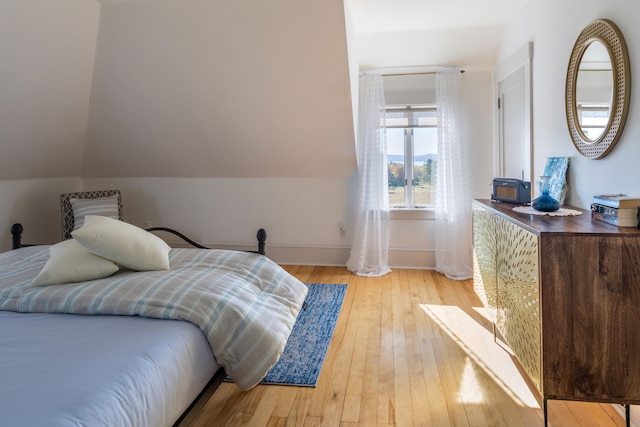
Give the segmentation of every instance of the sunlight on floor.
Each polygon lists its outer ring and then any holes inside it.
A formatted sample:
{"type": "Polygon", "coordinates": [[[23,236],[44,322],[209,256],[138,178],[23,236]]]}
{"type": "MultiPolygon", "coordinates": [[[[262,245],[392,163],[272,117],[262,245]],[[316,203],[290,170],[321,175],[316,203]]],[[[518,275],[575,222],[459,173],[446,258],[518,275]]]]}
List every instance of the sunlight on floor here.
{"type": "Polygon", "coordinates": [[[460,402],[465,403],[470,403],[483,404],[485,401],[482,391],[479,385],[477,376],[473,366],[474,362],[468,357],[465,361],[465,365],[460,385],[459,394],[460,402]]]}
{"type": "Polygon", "coordinates": [[[476,321],[460,308],[455,306],[449,306],[421,304],[421,308],[434,320],[451,339],[458,344],[469,357],[465,367],[460,392],[460,399],[465,402],[474,402],[482,399],[478,394],[480,390],[474,369],[474,363],[481,369],[507,393],[514,401],[523,406],[534,408],[539,408],[537,400],[522,377],[510,355],[507,351],[495,343],[492,332],[476,321]]]}

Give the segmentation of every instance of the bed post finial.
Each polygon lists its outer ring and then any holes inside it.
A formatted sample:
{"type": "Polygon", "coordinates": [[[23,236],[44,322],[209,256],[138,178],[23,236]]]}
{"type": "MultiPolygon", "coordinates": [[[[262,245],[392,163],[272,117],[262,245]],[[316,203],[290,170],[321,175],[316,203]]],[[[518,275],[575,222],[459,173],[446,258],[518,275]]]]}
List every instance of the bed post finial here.
{"type": "Polygon", "coordinates": [[[265,255],[266,253],[265,248],[265,244],[267,236],[265,229],[260,228],[257,233],[258,247],[258,253],[265,255]]]}
{"type": "Polygon", "coordinates": [[[12,235],[12,249],[17,249],[21,247],[21,237],[23,230],[23,226],[19,223],[14,223],[11,228],[10,231],[12,235]]]}

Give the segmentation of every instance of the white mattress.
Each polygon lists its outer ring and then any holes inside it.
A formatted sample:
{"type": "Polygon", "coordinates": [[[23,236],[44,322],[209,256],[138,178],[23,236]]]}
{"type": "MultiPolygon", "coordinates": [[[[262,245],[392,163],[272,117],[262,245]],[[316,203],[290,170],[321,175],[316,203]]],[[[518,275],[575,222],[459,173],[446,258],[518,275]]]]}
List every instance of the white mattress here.
{"type": "Polygon", "coordinates": [[[34,426],[171,426],[198,395],[219,367],[203,334],[197,327],[187,322],[123,316],[90,316],[61,314],[0,312],[0,425],[25,427],[34,426]]]}

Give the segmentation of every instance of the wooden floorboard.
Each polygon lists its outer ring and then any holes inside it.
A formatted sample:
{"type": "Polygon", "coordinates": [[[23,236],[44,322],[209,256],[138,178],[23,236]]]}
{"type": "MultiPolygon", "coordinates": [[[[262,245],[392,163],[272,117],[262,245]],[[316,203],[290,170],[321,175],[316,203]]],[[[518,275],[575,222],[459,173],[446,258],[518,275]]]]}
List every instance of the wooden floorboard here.
{"type": "MultiPolygon", "coordinates": [[[[271,426],[294,427],[327,426],[353,427],[426,426],[543,426],[543,418],[537,397],[523,377],[512,355],[494,342],[491,324],[474,293],[471,281],[453,281],[433,271],[397,269],[381,278],[358,277],[339,267],[284,266],[292,274],[307,283],[345,283],[349,286],[332,340],[316,388],[260,385],[245,393],[232,383],[223,383],[189,419],[189,426],[271,426]]],[[[549,427],[591,426],[608,427],[626,425],[612,406],[590,403],[549,401],[549,427]]]]}

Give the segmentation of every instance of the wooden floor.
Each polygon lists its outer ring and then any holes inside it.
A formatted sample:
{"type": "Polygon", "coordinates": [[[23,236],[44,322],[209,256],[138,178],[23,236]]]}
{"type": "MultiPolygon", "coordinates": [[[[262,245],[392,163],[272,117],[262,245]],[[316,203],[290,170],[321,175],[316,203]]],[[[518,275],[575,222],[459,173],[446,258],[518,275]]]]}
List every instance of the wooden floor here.
{"type": "MultiPolygon", "coordinates": [[[[193,412],[191,426],[344,426],[543,426],[543,415],[536,398],[520,374],[509,353],[494,342],[490,323],[472,289],[472,281],[456,282],[429,270],[396,270],[380,279],[354,276],[343,268],[327,267],[287,266],[287,270],[303,281],[313,283],[347,283],[349,287],[329,350],[316,388],[261,385],[245,393],[232,383],[223,383],[200,409],[193,412]]],[[[624,421],[611,405],[549,401],[549,426],[624,426],[624,421]]]]}

